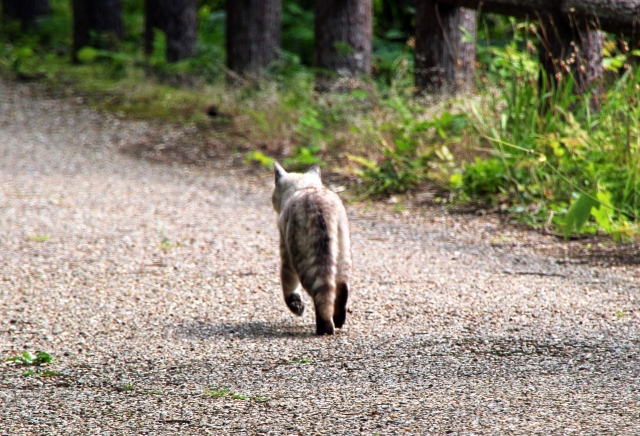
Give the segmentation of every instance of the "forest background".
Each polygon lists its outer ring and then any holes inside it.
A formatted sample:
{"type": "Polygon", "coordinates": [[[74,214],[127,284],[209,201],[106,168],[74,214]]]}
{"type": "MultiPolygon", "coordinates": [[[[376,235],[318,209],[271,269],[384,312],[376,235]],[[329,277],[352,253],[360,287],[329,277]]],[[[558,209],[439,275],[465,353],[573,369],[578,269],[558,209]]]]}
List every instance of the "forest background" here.
{"type": "MultiPolygon", "coordinates": [[[[317,162],[346,185],[349,199],[386,198],[400,211],[412,201],[446,204],[454,210],[481,213],[504,213],[529,225],[567,237],[576,234],[608,234],[618,241],[632,241],[638,234],[639,199],[640,97],[639,47],[602,32],[602,76],[586,88],[570,74],[549,88],[540,85],[548,79],[539,58],[545,28],[533,17],[527,20],[479,11],[476,34],[460,29],[460,41],[475,46],[471,86],[465,89],[426,91],[415,84],[416,4],[409,0],[373,0],[373,47],[369,74],[344,75],[316,67],[314,56],[315,1],[282,1],[281,44],[277,56],[256,74],[236,74],[232,64],[243,54],[230,52],[226,35],[228,5],[218,0],[197,0],[194,50],[186,56],[172,54],[170,29],[152,29],[151,44],[145,36],[145,6],[143,1],[122,0],[122,34],[110,40],[88,33],[88,39],[79,43],[73,32],[73,2],[62,0],[50,0],[47,13],[28,23],[15,20],[5,0],[0,35],[0,68],[4,76],[14,80],[37,82],[55,94],[81,96],[88,104],[126,118],[156,119],[185,126],[190,135],[179,143],[146,150],[157,156],[170,155],[186,163],[204,163],[232,153],[248,164],[271,168],[275,159],[296,170],[317,162]],[[330,77],[331,86],[319,87],[319,77],[330,77]]],[[[350,46],[340,47],[348,57],[350,46]]]]}

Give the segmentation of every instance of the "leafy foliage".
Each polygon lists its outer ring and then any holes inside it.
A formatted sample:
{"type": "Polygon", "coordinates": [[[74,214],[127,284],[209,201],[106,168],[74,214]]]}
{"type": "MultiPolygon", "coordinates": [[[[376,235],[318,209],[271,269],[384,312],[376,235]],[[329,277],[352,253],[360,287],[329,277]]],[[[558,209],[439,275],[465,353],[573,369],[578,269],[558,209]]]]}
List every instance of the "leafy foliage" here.
{"type": "Polygon", "coordinates": [[[21,355],[17,355],[6,359],[7,362],[12,362],[24,366],[38,366],[52,364],[54,361],[53,357],[48,353],[43,351],[39,352],[35,355],[29,352],[25,351],[21,355]]]}
{"type": "MultiPolygon", "coordinates": [[[[457,201],[475,200],[522,215],[533,226],[551,225],[568,236],[574,232],[605,232],[622,241],[637,235],[636,219],[640,213],[640,179],[638,173],[640,146],[640,51],[622,47],[614,40],[604,42],[606,82],[599,95],[602,107],[595,113],[587,96],[574,95],[572,78],[566,75],[553,92],[542,92],[537,84],[544,78],[536,57],[537,31],[535,24],[486,13],[478,31],[478,96],[462,100],[453,98],[431,104],[415,98],[413,83],[413,7],[410,1],[374,0],[374,80],[362,80],[345,92],[318,94],[314,92],[313,47],[313,0],[284,0],[281,58],[270,67],[264,80],[242,82],[232,87],[226,84],[225,51],[225,16],[223,0],[198,0],[198,53],[192,58],[168,65],[165,58],[166,37],[161,31],[155,34],[154,52],[146,57],[142,52],[143,3],[133,0],[123,0],[125,35],[118,52],[88,47],[79,50],[77,65],[71,65],[71,1],[51,0],[53,14],[25,33],[13,22],[0,28],[0,71],[23,80],[40,80],[59,90],[70,89],[93,96],[91,104],[127,117],[154,118],[192,125],[245,155],[245,161],[271,168],[275,156],[294,169],[318,163],[361,181],[367,195],[385,195],[409,192],[431,181],[457,194],[457,201]],[[227,114],[213,119],[203,109],[214,105],[227,114]]],[[[166,251],[179,245],[162,236],[159,247],[166,251]]],[[[47,236],[30,236],[28,240],[44,242],[47,236]]]]}
{"type": "MultiPolygon", "coordinates": [[[[532,224],[543,224],[550,211],[553,224],[561,228],[566,236],[575,231],[595,232],[601,229],[617,238],[629,238],[634,231],[628,220],[638,218],[640,182],[636,176],[640,141],[640,114],[637,103],[640,92],[640,72],[627,63],[622,74],[612,71],[609,80],[615,80],[606,93],[598,96],[602,103],[600,110],[594,114],[589,95],[574,95],[572,77],[565,76],[554,92],[542,92],[538,85],[542,73],[534,59],[532,39],[536,37],[535,25],[514,22],[514,39],[504,47],[479,47],[479,56],[484,63],[485,98],[468,105],[468,113],[473,129],[493,149],[488,159],[477,159],[463,165],[463,181],[458,190],[471,197],[483,198],[514,211],[535,210],[527,216],[532,224]]],[[[607,65],[610,70],[632,55],[609,54],[607,65]]]]}

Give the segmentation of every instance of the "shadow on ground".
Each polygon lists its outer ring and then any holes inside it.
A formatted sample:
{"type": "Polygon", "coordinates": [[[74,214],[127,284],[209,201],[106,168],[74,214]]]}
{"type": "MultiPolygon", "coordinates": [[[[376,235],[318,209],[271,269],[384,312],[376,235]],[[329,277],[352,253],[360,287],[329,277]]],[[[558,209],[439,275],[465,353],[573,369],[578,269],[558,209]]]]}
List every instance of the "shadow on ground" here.
{"type": "Polygon", "coordinates": [[[229,323],[211,323],[200,321],[186,321],[173,328],[175,336],[182,337],[204,339],[216,337],[223,338],[288,338],[297,337],[302,338],[315,337],[314,326],[310,325],[300,326],[285,322],[280,321],[270,322],[260,321],[229,323]]]}

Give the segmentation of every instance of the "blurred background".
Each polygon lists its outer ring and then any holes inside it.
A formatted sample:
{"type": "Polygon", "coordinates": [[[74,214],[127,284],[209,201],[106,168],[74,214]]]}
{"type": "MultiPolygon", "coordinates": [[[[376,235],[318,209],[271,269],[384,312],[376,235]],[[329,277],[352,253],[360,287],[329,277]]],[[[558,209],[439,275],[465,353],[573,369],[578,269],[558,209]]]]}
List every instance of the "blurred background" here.
{"type": "Polygon", "coordinates": [[[480,11],[457,7],[477,2],[393,0],[308,1],[130,0],[3,0],[0,33],[0,73],[4,80],[32,83],[59,97],[80,97],[84,103],[123,118],[158,120],[184,126],[188,138],[154,153],[189,164],[204,164],[230,153],[249,166],[270,168],[276,158],[292,169],[318,162],[347,185],[354,199],[400,195],[471,211],[507,212],[518,221],[567,236],[574,233],[609,234],[621,242],[635,239],[639,207],[638,150],[640,143],[638,48],[634,15],[624,15],[625,0],[610,3],[610,9],[586,9],[593,1],[579,2],[572,11],[554,10],[555,3],[543,11],[532,10],[526,1],[485,2],[480,11]]]}

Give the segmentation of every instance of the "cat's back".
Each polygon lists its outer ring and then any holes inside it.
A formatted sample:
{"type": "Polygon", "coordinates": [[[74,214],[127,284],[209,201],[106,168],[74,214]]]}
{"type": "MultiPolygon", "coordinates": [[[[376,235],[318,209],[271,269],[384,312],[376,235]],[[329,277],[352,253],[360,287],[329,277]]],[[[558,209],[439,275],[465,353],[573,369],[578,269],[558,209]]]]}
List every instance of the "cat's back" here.
{"type": "Polygon", "coordinates": [[[279,219],[280,225],[295,224],[309,228],[315,226],[332,228],[342,220],[346,220],[346,212],[341,200],[337,194],[330,190],[324,187],[315,187],[296,191],[286,203],[279,219]]]}

